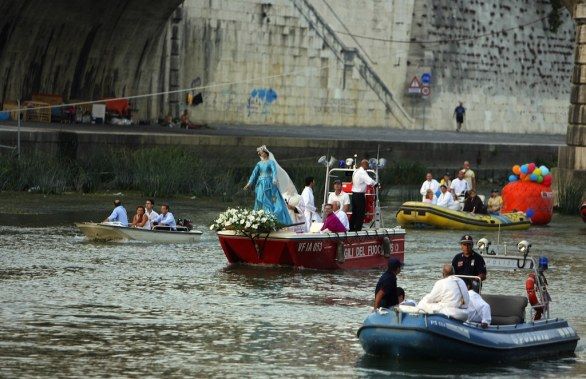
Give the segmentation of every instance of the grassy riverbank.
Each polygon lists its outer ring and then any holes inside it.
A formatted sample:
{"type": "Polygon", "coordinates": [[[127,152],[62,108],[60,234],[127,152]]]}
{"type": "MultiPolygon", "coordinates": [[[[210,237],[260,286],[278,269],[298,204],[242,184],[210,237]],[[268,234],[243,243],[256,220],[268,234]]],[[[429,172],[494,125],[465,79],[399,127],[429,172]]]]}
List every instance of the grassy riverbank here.
{"type": "MultiPolygon", "coordinates": [[[[161,148],[161,147],[134,150],[110,149],[94,154],[88,159],[81,161],[44,153],[35,152],[24,154],[20,160],[15,156],[6,156],[0,162],[0,190],[37,192],[45,194],[59,194],[68,192],[91,193],[110,191],[137,191],[145,196],[158,197],[167,197],[181,195],[214,197],[228,202],[241,191],[249,176],[256,161],[255,157],[235,157],[228,154],[224,157],[199,157],[195,150],[184,147],[161,148]]],[[[382,178],[383,186],[406,184],[417,184],[425,174],[425,167],[417,163],[394,162],[390,164],[382,178]]],[[[310,165],[303,163],[282,163],[299,190],[303,187],[304,177],[314,176],[318,183],[317,189],[323,185],[324,168],[314,162],[310,165]]]]}

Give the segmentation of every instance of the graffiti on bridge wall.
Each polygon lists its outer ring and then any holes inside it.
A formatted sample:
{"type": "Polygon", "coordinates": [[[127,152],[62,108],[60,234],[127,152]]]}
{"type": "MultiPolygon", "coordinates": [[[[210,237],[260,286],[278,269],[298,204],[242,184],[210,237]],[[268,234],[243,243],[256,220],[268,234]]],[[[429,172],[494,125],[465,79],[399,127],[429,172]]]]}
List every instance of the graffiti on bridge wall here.
{"type": "Polygon", "coordinates": [[[253,114],[269,115],[271,105],[277,101],[278,97],[277,93],[274,89],[270,88],[254,88],[250,93],[247,103],[248,115],[249,117],[253,114]]]}

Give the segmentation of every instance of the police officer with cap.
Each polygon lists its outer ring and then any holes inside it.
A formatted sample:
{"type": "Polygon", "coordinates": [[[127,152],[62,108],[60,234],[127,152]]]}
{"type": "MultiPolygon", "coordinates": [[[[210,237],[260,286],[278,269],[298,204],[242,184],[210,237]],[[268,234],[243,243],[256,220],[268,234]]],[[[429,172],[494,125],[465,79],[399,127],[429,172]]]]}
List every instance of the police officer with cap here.
{"type": "Polygon", "coordinates": [[[452,262],[456,275],[460,275],[479,276],[483,282],[486,278],[486,265],[482,256],[473,250],[473,238],[469,235],[464,235],[460,241],[460,245],[462,253],[457,254],[453,259],[452,262]]]}
{"type": "Polygon", "coordinates": [[[381,276],[376,286],[375,292],[374,309],[377,309],[381,307],[388,308],[399,304],[397,286],[397,275],[400,273],[403,263],[396,258],[393,257],[388,260],[388,268],[381,276]]]}

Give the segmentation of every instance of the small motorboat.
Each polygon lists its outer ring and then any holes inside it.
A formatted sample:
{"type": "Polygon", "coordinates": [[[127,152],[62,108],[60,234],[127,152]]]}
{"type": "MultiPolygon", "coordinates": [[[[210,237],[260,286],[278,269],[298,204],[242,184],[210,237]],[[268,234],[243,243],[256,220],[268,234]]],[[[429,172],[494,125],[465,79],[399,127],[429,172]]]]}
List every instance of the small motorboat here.
{"type": "MultiPolygon", "coordinates": [[[[405,230],[399,227],[389,228],[383,227],[380,207],[378,199],[378,187],[368,186],[366,194],[366,216],[364,222],[367,227],[358,232],[354,231],[339,233],[297,233],[292,231],[282,230],[265,233],[251,234],[233,230],[222,230],[217,233],[219,241],[229,263],[238,263],[280,265],[317,269],[362,269],[386,267],[388,260],[391,256],[403,261],[404,255],[405,230]]],[[[345,179],[343,186],[345,192],[351,193],[351,177],[357,166],[351,166],[356,161],[349,157],[345,162],[345,167],[333,167],[338,161],[333,158],[327,161],[325,156],[318,161],[326,166],[324,201],[327,197],[331,177],[340,177],[345,179]]],[[[387,160],[371,158],[368,174],[379,183],[379,170],[385,166],[387,160]]]]}
{"type": "Polygon", "coordinates": [[[396,214],[396,218],[399,224],[404,227],[414,227],[418,228],[427,227],[432,227],[442,229],[467,230],[477,231],[496,230],[527,230],[531,225],[530,218],[521,212],[508,213],[497,215],[475,214],[458,210],[454,210],[428,203],[414,202],[405,202],[399,209],[396,214]]]}
{"type": "MultiPolygon", "coordinates": [[[[492,325],[483,328],[481,324],[461,320],[438,313],[426,313],[417,307],[401,305],[388,309],[381,308],[370,314],[358,331],[358,337],[365,351],[369,354],[389,356],[403,359],[422,358],[490,362],[501,362],[557,356],[573,355],[579,339],[575,330],[563,319],[550,317],[548,304],[547,283],[542,271],[537,270],[538,262],[533,258],[526,255],[530,246],[526,241],[519,242],[519,250],[525,249],[523,256],[511,256],[491,255],[486,267],[513,268],[532,271],[537,284],[532,294],[525,296],[491,295],[482,294],[483,299],[491,306],[492,325]],[[529,321],[525,319],[528,297],[532,305],[529,321]],[[536,310],[544,317],[537,321],[533,321],[533,315],[536,310]]],[[[484,243],[487,251],[489,244],[484,243]]]]}
{"type": "Polygon", "coordinates": [[[196,230],[191,230],[187,227],[181,226],[177,226],[176,230],[172,230],[168,227],[161,227],[157,226],[152,229],[146,229],[126,227],[117,222],[105,222],[101,223],[86,222],[74,224],[83,232],[87,239],[97,241],[140,241],[156,243],[189,243],[198,241],[203,232],[196,230]]]}

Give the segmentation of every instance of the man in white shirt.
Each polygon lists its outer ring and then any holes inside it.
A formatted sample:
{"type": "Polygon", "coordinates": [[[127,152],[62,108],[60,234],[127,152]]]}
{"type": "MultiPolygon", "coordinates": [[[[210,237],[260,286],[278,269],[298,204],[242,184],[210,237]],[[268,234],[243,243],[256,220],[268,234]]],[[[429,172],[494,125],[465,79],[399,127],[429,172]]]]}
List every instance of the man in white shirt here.
{"type": "MultiPolygon", "coordinates": [[[[145,212],[149,220],[147,223],[149,225],[148,229],[152,228],[153,222],[157,220],[158,214],[153,208],[155,204],[153,199],[147,199],[145,203],[145,212]]],[[[145,227],[146,229],[146,224],[145,227]]]]}
{"type": "Polygon", "coordinates": [[[334,213],[338,218],[342,224],[343,224],[347,232],[349,229],[349,221],[347,215],[340,207],[340,202],[338,201],[334,201],[331,203],[333,208],[334,213]]]}
{"type": "Polygon", "coordinates": [[[340,202],[341,207],[344,212],[349,212],[350,208],[350,200],[349,195],[342,190],[342,182],[339,178],[333,181],[334,191],[335,192],[331,192],[328,197],[327,203],[331,204],[335,201],[340,202]]]}
{"type": "Polygon", "coordinates": [[[368,161],[364,158],[360,163],[360,167],[354,171],[352,179],[352,197],[351,202],[352,214],[350,222],[350,231],[361,231],[362,228],[366,210],[366,200],[365,193],[368,185],[376,185],[376,183],[368,174],[366,170],[368,169],[368,161]]]}
{"type": "Polygon", "coordinates": [[[435,283],[431,292],[423,297],[421,301],[418,303],[417,307],[428,313],[441,313],[454,318],[462,320],[467,320],[468,316],[468,308],[470,301],[468,290],[463,280],[455,276],[453,267],[449,264],[444,264],[442,271],[443,279],[439,280],[435,283]]]}
{"type": "Polygon", "coordinates": [[[473,290],[471,282],[468,282],[467,285],[470,301],[468,309],[468,321],[471,322],[480,323],[483,328],[486,328],[491,322],[491,310],[490,306],[487,302],[482,299],[481,295],[473,290]]]}
{"type": "Polygon", "coordinates": [[[451,186],[450,184],[450,189],[453,195],[456,197],[465,195],[465,193],[471,189],[468,185],[467,181],[464,178],[464,172],[465,171],[461,170],[458,173],[458,177],[452,181],[451,186]]]}
{"type": "Polygon", "coordinates": [[[438,181],[434,179],[431,172],[426,173],[426,179],[423,183],[420,189],[420,192],[422,196],[422,201],[426,200],[425,199],[426,194],[427,190],[431,189],[433,194],[437,196],[438,191],[440,186],[438,181]]]}
{"type": "Polygon", "coordinates": [[[469,161],[464,161],[462,171],[464,171],[464,179],[467,181],[468,185],[468,190],[476,190],[476,179],[474,171],[470,168],[470,164],[469,161]]]}
{"type": "Polygon", "coordinates": [[[318,222],[322,222],[321,217],[316,213],[316,209],[314,200],[313,189],[315,185],[315,181],[313,177],[305,177],[305,187],[302,192],[301,196],[305,207],[305,214],[306,230],[310,230],[313,221],[318,222]]]}
{"type": "Polygon", "coordinates": [[[452,193],[448,191],[446,185],[442,185],[441,184],[440,189],[441,194],[440,195],[437,199],[437,205],[443,207],[451,209],[459,209],[459,208],[458,204],[454,201],[452,193]]]}

